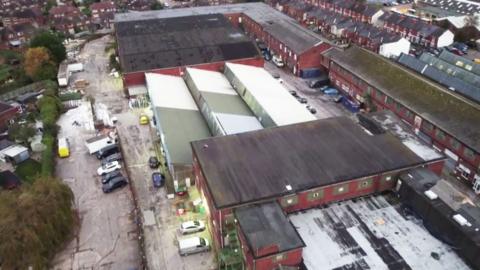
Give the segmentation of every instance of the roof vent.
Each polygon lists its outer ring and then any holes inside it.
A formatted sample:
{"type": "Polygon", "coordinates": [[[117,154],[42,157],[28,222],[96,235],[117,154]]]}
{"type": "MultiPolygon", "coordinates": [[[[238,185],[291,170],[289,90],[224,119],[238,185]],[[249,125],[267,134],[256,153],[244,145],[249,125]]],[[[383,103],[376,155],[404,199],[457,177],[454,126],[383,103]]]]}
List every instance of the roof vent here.
{"type": "Polygon", "coordinates": [[[292,189],[291,185],[287,185],[285,186],[288,191],[291,191],[292,189]]]}
{"type": "Polygon", "coordinates": [[[204,144],[203,147],[203,148],[207,149],[205,148],[208,148],[208,144],[204,144]]]}
{"type": "Polygon", "coordinates": [[[434,200],[438,198],[438,195],[434,192],[430,190],[425,191],[424,193],[430,200],[434,200]]]}
{"type": "Polygon", "coordinates": [[[463,216],[459,214],[455,214],[453,217],[453,218],[458,224],[462,226],[466,226],[470,227],[472,224],[468,222],[468,220],[463,217],[463,216]]]}

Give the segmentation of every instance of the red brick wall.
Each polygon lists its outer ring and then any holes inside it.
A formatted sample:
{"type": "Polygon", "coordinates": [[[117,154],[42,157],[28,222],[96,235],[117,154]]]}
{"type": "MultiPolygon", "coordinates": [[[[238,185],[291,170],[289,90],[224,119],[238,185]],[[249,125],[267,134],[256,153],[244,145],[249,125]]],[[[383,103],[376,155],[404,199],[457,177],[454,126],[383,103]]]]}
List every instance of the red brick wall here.
{"type": "Polygon", "coordinates": [[[276,260],[276,255],[274,255],[267,257],[255,260],[254,262],[255,266],[255,270],[272,270],[277,269],[278,265],[289,266],[297,266],[301,263],[302,259],[302,247],[297,249],[292,250],[282,253],[284,257],[285,256],[283,260],[276,260]]]}
{"type": "MultiPolygon", "coordinates": [[[[124,73],[124,86],[127,87],[134,85],[140,85],[145,84],[145,71],[138,71],[140,72],[124,73]]],[[[260,57],[234,60],[228,62],[248,65],[260,67],[264,67],[264,58],[260,57]]],[[[151,70],[146,72],[168,75],[176,76],[180,76],[185,67],[178,67],[159,69],[151,70]]],[[[222,62],[208,63],[188,66],[191,67],[198,68],[207,70],[216,71],[222,71],[225,63],[223,60],[222,62]]]]}
{"type": "Polygon", "coordinates": [[[332,46],[326,43],[322,43],[314,47],[299,55],[297,62],[298,62],[298,69],[313,68],[318,68],[322,66],[322,59],[321,54],[332,46]]]}

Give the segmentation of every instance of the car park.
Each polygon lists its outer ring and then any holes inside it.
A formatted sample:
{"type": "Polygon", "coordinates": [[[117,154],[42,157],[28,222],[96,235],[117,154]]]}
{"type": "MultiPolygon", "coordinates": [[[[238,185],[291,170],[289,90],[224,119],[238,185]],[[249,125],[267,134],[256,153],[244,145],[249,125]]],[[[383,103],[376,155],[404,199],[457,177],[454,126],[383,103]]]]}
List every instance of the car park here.
{"type": "Polygon", "coordinates": [[[189,221],[183,222],[180,226],[180,232],[183,234],[188,234],[198,232],[205,230],[205,224],[203,221],[197,220],[191,220],[193,221],[189,221]]]}
{"type": "Polygon", "coordinates": [[[121,152],[117,144],[111,144],[113,145],[108,145],[98,151],[96,154],[97,159],[99,159],[99,160],[115,153],[121,152]]]}
{"type": "Polygon", "coordinates": [[[111,179],[121,176],[123,176],[120,170],[115,170],[115,171],[102,175],[101,180],[102,184],[104,184],[108,183],[111,179]]]}
{"type": "Polygon", "coordinates": [[[182,256],[203,252],[209,251],[210,249],[209,241],[202,237],[191,237],[189,238],[181,239],[178,241],[179,245],[179,254],[182,256]]]}
{"type": "Polygon", "coordinates": [[[272,58],[272,60],[275,65],[276,66],[280,68],[285,66],[285,65],[281,57],[282,56],[274,55],[272,58]]]}
{"type": "Polygon", "coordinates": [[[112,161],[114,162],[107,163],[104,165],[103,165],[97,169],[97,174],[100,175],[104,175],[108,173],[112,172],[121,168],[121,166],[118,161],[112,161]]]}
{"type": "Polygon", "coordinates": [[[153,156],[151,156],[148,161],[149,165],[149,166],[151,169],[155,169],[159,167],[160,163],[157,157],[153,156]]]}
{"type": "Polygon", "coordinates": [[[120,176],[112,179],[107,183],[102,185],[102,191],[105,193],[109,193],[115,190],[116,189],[126,186],[128,182],[127,181],[124,176],[120,176]]]}
{"type": "Polygon", "coordinates": [[[115,161],[120,161],[122,160],[122,156],[121,153],[115,153],[113,154],[112,154],[102,159],[102,165],[115,161]]]}
{"type": "Polygon", "coordinates": [[[154,187],[158,188],[163,186],[165,181],[165,176],[162,174],[158,172],[154,172],[153,174],[152,172],[152,182],[154,187]]]}

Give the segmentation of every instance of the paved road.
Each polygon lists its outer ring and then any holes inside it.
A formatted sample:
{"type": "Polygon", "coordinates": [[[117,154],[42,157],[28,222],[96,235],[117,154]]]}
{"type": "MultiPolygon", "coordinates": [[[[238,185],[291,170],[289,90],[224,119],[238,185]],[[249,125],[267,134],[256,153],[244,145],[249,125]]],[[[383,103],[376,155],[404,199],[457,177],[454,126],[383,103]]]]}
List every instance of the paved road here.
{"type": "MultiPolygon", "coordinates": [[[[108,58],[104,50],[106,44],[112,40],[108,36],[87,44],[79,57],[84,61],[85,69],[93,71],[87,72],[86,77],[90,84],[85,93],[94,97],[96,103],[104,104],[112,115],[117,117],[118,121],[116,125],[122,146],[126,168],[130,177],[130,185],[138,207],[137,216],[143,230],[142,242],[144,246],[145,257],[148,269],[174,269],[199,270],[216,269],[213,252],[182,257],[178,255],[177,239],[179,226],[182,218],[177,217],[173,201],[167,199],[166,193],[163,188],[155,189],[152,184],[151,179],[152,170],[148,167],[148,157],[155,154],[152,139],[152,133],[154,129],[149,126],[142,126],[138,124],[139,115],[146,109],[129,109],[127,100],[124,96],[122,89],[121,79],[116,79],[108,75],[108,58]]],[[[78,76],[83,75],[79,72],[78,76]]]]}
{"type": "Polygon", "coordinates": [[[305,97],[307,100],[309,105],[316,109],[318,111],[315,115],[316,119],[321,119],[333,117],[338,116],[352,116],[354,115],[344,108],[341,104],[337,104],[332,101],[326,96],[308,87],[306,80],[295,76],[288,70],[285,68],[279,68],[274,65],[271,61],[266,61],[264,68],[272,74],[279,74],[287,90],[292,90],[297,91],[300,97],[305,97]]]}

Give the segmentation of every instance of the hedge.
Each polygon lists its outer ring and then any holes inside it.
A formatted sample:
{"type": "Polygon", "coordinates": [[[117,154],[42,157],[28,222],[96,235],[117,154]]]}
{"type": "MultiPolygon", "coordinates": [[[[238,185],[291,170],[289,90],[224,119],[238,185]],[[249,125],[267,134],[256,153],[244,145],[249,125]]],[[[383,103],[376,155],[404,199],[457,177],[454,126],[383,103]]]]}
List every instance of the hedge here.
{"type": "Polygon", "coordinates": [[[68,93],[60,94],[59,97],[60,101],[63,101],[78,100],[82,99],[82,95],[80,93],[76,92],[70,92],[72,93],[68,93]]]}

